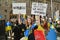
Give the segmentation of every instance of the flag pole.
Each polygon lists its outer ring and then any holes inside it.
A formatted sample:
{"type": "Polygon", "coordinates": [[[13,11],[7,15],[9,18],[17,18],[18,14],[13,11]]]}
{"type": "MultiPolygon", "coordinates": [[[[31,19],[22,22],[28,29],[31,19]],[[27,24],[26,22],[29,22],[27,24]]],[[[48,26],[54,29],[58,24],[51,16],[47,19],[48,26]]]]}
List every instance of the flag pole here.
{"type": "Polygon", "coordinates": [[[53,18],[53,11],[52,0],[51,1],[51,10],[52,20],[53,18]]]}

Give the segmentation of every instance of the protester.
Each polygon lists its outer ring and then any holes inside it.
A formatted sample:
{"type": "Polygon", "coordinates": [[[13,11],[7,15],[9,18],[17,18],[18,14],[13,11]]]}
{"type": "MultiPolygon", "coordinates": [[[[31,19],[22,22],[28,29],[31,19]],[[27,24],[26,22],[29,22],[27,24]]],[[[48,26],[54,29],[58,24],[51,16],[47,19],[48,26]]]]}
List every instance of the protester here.
{"type": "MultiPolygon", "coordinates": [[[[42,17],[37,15],[38,16],[33,15],[29,15],[28,17],[27,14],[25,19],[25,15],[23,16],[22,17],[20,13],[18,16],[17,14],[17,19],[15,20],[11,20],[12,22],[12,27],[13,29],[12,30],[14,34],[14,40],[25,40],[23,39],[28,40],[46,40],[48,39],[49,40],[48,38],[49,38],[48,36],[47,39],[46,38],[46,35],[49,36],[51,33],[49,31],[51,30],[51,26],[50,28],[52,22],[55,27],[56,27],[56,25],[55,21],[53,21],[50,17],[48,22],[47,19],[43,18],[42,17]],[[47,34],[48,34],[49,35],[47,35],[47,34]]],[[[55,28],[53,29],[52,29],[55,33],[56,34],[55,29],[55,28]]],[[[55,35],[55,36],[56,36],[56,35],[55,35]]]]}
{"type": "Polygon", "coordinates": [[[50,29],[48,33],[47,34],[47,38],[46,36],[47,40],[57,40],[57,36],[55,27],[54,26],[52,22],[50,28],[50,29]],[[52,36],[51,37],[51,35],[52,35],[52,36]]]}
{"type": "Polygon", "coordinates": [[[48,31],[48,24],[46,20],[44,20],[43,28],[47,31],[48,31]]]}
{"type": "Polygon", "coordinates": [[[45,35],[45,31],[41,25],[40,22],[39,16],[36,16],[36,21],[38,28],[35,30],[34,31],[35,40],[46,40],[45,35]]]}
{"type": "MultiPolygon", "coordinates": [[[[31,27],[32,29],[30,35],[28,36],[28,40],[35,40],[34,34],[34,30],[37,29],[37,24],[35,27],[31,27]]],[[[32,26],[36,23],[35,20],[35,16],[33,14],[31,18],[32,22],[31,20],[32,24],[32,26]]]]}
{"type": "Polygon", "coordinates": [[[15,26],[13,30],[14,34],[14,40],[20,40],[20,38],[24,37],[24,32],[26,29],[25,24],[23,24],[21,19],[20,18],[20,13],[18,16],[18,24],[15,24],[15,26]]]}

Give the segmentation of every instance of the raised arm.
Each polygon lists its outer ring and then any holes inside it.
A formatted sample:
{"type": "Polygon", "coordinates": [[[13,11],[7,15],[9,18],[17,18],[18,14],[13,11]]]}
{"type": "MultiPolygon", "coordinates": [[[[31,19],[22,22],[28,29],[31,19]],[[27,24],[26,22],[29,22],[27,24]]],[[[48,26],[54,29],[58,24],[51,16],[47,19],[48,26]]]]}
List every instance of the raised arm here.
{"type": "Polygon", "coordinates": [[[18,24],[21,24],[22,23],[20,17],[22,15],[18,14],[18,24]]]}

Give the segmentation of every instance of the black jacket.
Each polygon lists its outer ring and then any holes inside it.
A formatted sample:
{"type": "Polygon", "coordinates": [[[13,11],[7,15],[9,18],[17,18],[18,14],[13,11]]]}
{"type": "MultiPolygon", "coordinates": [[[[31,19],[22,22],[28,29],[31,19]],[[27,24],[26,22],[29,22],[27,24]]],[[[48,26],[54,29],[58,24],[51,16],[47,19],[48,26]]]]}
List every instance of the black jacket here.
{"type": "Polygon", "coordinates": [[[32,31],[32,33],[28,36],[28,40],[35,40],[34,33],[34,29],[35,31],[38,27],[37,24],[36,26],[32,31]]]}
{"type": "Polygon", "coordinates": [[[24,36],[24,32],[26,29],[25,24],[21,23],[23,24],[18,25],[13,28],[14,35],[14,39],[17,40],[18,40],[24,36]],[[21,30],[24,29],[24,31],[21,30]]]}

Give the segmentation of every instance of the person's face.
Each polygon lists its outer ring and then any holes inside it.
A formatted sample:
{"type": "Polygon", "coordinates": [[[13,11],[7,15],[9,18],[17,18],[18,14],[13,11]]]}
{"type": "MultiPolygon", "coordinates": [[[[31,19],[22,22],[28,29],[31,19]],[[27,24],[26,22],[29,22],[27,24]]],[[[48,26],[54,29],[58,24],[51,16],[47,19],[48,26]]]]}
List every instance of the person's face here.
{"type": "Polygon", "coordinates": [[[33,19],[34,19],[34,16],[30,17],[33,19]]]}
{"type": "Polygon", "coordinates": [[[38,15],[36,18],[36,23],[39,24],[40,24],[40,20],[38,15]]]}
{"type": "Polygon", "coordinates": [[[26,19],[25,22],[26,26],[28,23],[26,19]]]}
{"type": "Polygon", "coordinates": [[[40,20],[38,18],[36,21],[37,24],[40,24],[40,20]]]}
{"type": "Polygon", "coordinates": [[[28,18],[28,23],[31,24],[31,20],[32,19],[28,18]]]}

